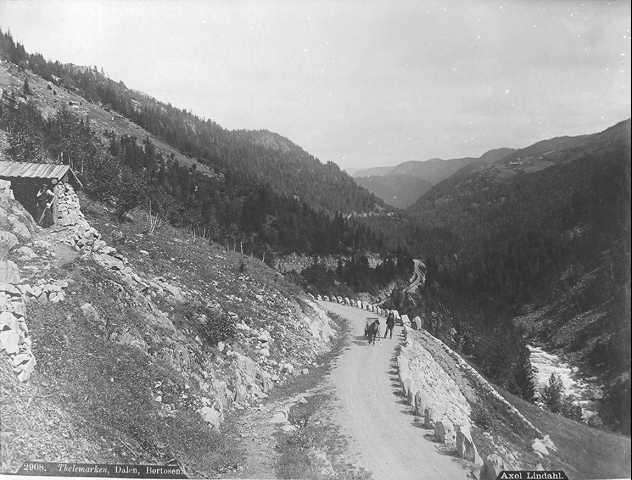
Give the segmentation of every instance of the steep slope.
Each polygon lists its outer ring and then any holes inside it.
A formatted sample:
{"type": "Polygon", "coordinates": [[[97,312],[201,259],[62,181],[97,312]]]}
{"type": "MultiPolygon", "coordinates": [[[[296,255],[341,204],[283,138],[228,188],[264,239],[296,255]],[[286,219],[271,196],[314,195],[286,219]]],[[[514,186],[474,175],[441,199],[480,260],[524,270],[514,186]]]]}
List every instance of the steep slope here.
{"type": "MultiPolygon", "coordinates": [[[[194,159],[103,104],[87,101],[74,90],[60,86],[9,62],[3,61],[0,65],[0,127],[0,154],[19,161],[68,162],[74,167],[91,196],[120,206],[120,214],[130,207],[142,204],[173,224],[190,228],[211,239],[235,245],[270,261],[274,255],[293,252],[314,253],[346,253],[352,245],[380,250],[380,240],[365,227],[338,217],[316,201],[307,203],[308,190],[327,197],[331,207],[357,205],[352,199],[362,202],[368,194],[332,165],[324,166],[284,138],[283,144],[292,148],[290,153],[278,153],[284,157],[280,160],[257,154],[252,159],[245,154],[239,160],[249,164],[253,171],[266,173],[272,180],[294,185],[293,191],[282,194],[264,178],[240,172],[239,168],[209,167],[198,158],[194,159]],[[273,163],[281,173],[271,175],[273,163]],[[24,84],[28,84],[28,94],[24,93],[24,84]],[[328,176],[325,180],[322,175],[326,170],[328,176]]],[[[250,137],[242,132],[236,136],[250,137]]],[[[222,162],[231,160],[222,156],[222,162]]]]}
{"type": "Polygon", "coordinates": [[[135,212],[136,221],[118,224],[105,206],[82,198],[86,220],[71,189],[63,197],[65,216],[61,226],[40,230],[21,206],[9,198],[0,198],[0,204],[8,203],[10,210],[0,209],[0,222],[19,234],[9,253],[9,265],[16,265],[19,272],[3,279],[2,310],[6,309],[6,296],[21,292],[27,307],[21,313],[28,327],[28,341],[36,362],[28,380],[13,374],[6,331],[2,337],[0,356],[2,442],[0,470],[14,473],[25,460],[44,460],[72,462],[135,463],[165,464],[175,459],[189,476],[211,476],[233,469],[240,456],[237,446],[228,443],[220,425],[229,412],[262,402],[274,386],[292,379],[304,368],[312,366],[319,354],[328,351],[334,326],[314,301],[259,261],[234,253],[165,224],[148,231],[145,212],[135,212]]]}
{"type": "MultiPolygon", "coordinates": [[[[263,131],[251,132],[226,130],[211,120],[199,118],[188,112],[128,88],[121,82],[116,82],[94,69],[46,61],[40,54],[28,54],[19,43],[15,43],[10,35],[0,32],[0,56],[22,68],[26,67],[49,83],[47,89],[51,96],[57,97],[59,88],[81,97],[69,101],[71,107],[82,106],[86,100],[104,107],[96,116],[106,129],[114,123],[124,123],[123,128],[136,129],[136,136],[141,138],[140,126],[158,140],[172,146],[165,149],[187,164],[199,164],[214,171],[229,173],[236,177],[243,177],[248,181],[271,187],[277,194],[289,197],[295,196],[315,209],[335,213],[371,212],[383,209],[383,203],[364,189],[356,185],[348,175],[331,162],[324,164],[281,136],[263,131]],[[135,125],[128,125],[125,119],[131,120],[135,125]],[[174,149],[184,154],[177,154],[174,149]]],[[[11,69],[3,68],[4,72],[0,72],[0,88],[5,88],[8,84],[22,88],[23,76],[11,69]]],[[[51,99],[61,106],[62,97],[51,99]]],[[[53,104],[50,98],[46,100],[49,106],[53,104]]],[[[94,107],[86,107],[94,114],[94,107]]],[[[83,109],[79,108],[77,112],[86,113],[83,109]]]]}
{"type": "Polygon", "coordinates": [[[531,340],[571,356],[590,375],[597,375],[607,383],[603,414],[608,424],[625,430],[630,416],[621,406],[629,396],[630,355],[629,351],[630,171],[630,121],[626,120],[602,132],[576,137],[564,137],[543,141],[494,161],[471,163],[431,189],[408,211],[427,230],[419,248],[430,258],[429,264],[435,279],[450,291],[453,304],[462,303],[463,310],[481,309],[491,315],[514,316],[531,340]]]}
{"type": "Polygon", "coordinates": [[[406,208],[412,205],[433,186],[468,165],[472,164],[493,162],[511,153],[512,149],[502,148],[487,152],[479,158],[467,157],[447,160],[437,159],[404,162],[393,167],[378,167],[371,169],[356,170],[353,175],[357,183],[363,186],[390,205],[400,208],[406,208]]]}

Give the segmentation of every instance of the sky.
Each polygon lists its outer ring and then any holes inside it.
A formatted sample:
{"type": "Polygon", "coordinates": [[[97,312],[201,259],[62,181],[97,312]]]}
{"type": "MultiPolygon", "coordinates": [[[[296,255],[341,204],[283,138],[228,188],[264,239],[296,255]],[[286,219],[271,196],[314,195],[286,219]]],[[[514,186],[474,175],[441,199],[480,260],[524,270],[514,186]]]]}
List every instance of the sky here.
{"type": "Polygon", "coordinates": [[[0,1],[0,28],[10,31],[29,51],[42,53],[46,58],[102,68],[109,77],[232,129],[269,129],[287,137],[323,161],[333,161],[347,169],[396,164],[409,160],[477,156],[492,148],[525,146],[548,137],[598,132],[630,116],[630,1],[515,0],[419,1],[325,0],[189,1],[0,1]]]}

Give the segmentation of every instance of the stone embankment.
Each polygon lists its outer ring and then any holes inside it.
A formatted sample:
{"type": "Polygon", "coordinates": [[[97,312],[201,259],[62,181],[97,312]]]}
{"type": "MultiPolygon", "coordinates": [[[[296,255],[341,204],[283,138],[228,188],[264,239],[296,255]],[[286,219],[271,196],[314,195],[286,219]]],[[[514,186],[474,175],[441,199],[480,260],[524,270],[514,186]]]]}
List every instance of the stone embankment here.
{"type": "MultiPolygon", "coordinates": [[[[351,257],[342,255],[336,256],[330,255],[314,256],[292,253],[287,255],[276,257],[273,264],[273,268],[283,273],[293,271],[299,273],[306,269],[319,264],[327,270],[334,270],[337,268],[339,261],[346,262],[352,259],[351,257]]],[[[382,263],[382,259],[380,255],[374,254],[368,254],[367,257],[370,268],[374,268],[382,263]]]]}
{"type": "Polygon", "coordinates": [[[28,285],[23,283],[17,265],[7,258],[9,252],[13,249],[22,241],[29,240],[37,227],[33,219],[25,212],[14,198],[10,186],[10,182],[0,180],[0,352],[4,351],[8,355],[11,366],[18,379],[23,382],[27,381],[35,368],[36,361],[31,349],[32,344],[25,316],[26,312],[25,303],[27,297],[33,298],[34,294],[45,295],[38,287],[35,291],[28,285]]]}
{"type": "MultiPolygon", "coordinates": [[[[487,451],[493,451],[482,459],[472,437],[473,426],[471,403],[472,395],[478,395],[479,402],[483,398],[491,402],[511,416],[513,425],[521,425],[521,429],[534,438],[532,449],[541,458],[546,456],[555,446],[548,436],[545,436],[472,367],[457,353],[426,331],[415,326],[416,318],[411,322],[406,314],[402,316],[405,337],[397,358],[397,362],[402,390],[415,415],[422,417],[424,426],[433,430],[435,440],[441,443],[461,457],[473,463],[476,469],[475,474],[482,480],[495,479],[501,470],[515,470],[521,468],[521,463],[516,454],[504,445],[495,443],[491,434],[485,433],[487,451]],[[456,380],[456,376],[470,379],[467,393],[456,380]],[[447,365],[451,365],[454,371],[446,372],[447,365]],[[444,359],[440,363],[438,355],[444,359]]],[[[536,468],[542,469],[540,463],[536,468]]]]}
{"type": "MultiPolygon", "coordinates": [[[[315,296],[310,293],[307,294],[314,300],[338,303],[340,304],[354,307],[371,312],[381,316],[386,316],[389,311],[377,305],[358,299],[350,299],[349,297],[321,295],[319,294],[315,296]]],[[[396,320],[399,320],[399,314],[394,309],[393,311],[396,315],[396,320]]]]}

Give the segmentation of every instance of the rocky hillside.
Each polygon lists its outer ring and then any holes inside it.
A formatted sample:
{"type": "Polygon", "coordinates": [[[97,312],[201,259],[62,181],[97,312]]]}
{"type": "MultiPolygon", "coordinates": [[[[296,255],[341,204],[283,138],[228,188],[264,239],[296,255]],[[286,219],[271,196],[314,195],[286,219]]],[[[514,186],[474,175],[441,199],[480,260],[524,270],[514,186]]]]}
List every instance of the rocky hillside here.
{"type": "Polygon", "coordinates": [[[209,476],[228,470],[239,451],[227,444],[221,425],[226,413],[258,404],[275,387],[314,366],[320,354],[328,350],[335,326],[315,302],[259,261],[236,254],[167,225],[153,223],[147,213],[135,212],[133,222],[118,224],[104,205],[82,199],[83,213],[75,194],[70,187],[61,192],[60,225],[45,230],[38,227],[14,199],[4,184],[0,197],[3,253],[8,253],[8,259],[2,259],[2,328],[0,362],[3,437],[0,464],[3,472],[13,472],[26,460],[47,460],[125,463],[155,463],[180,462],[187,474],[209,476]]]}

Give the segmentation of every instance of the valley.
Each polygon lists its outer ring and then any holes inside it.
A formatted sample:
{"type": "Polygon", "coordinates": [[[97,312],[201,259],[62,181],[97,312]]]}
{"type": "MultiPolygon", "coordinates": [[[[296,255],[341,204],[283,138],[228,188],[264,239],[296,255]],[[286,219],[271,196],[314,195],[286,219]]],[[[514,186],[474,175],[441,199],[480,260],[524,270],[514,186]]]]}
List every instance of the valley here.
{"type": "Polygon", "coordinates": [[[630,472],[630,118],[595,133],[547,138],[522,148],[494,148],[479,156],[409,161],[392,166],[356,169],[351,177],[333,161],[321,161],[288,138],[266,129],[231,129],[128,87],[98,69],[50,60],[28,51],[7,32],[0,31],[0,442],[0,473],[15,474],[25,462],[179,465],[188,478],[431,479],[494,480],[502,470],[564,470],[570,478],[625,478],[630,472]],[[377,319],[380,336],[369,345],[369,324],[377,319]],[[395,323],[392,339],[383,334],[388,317],[395,323]]]}

